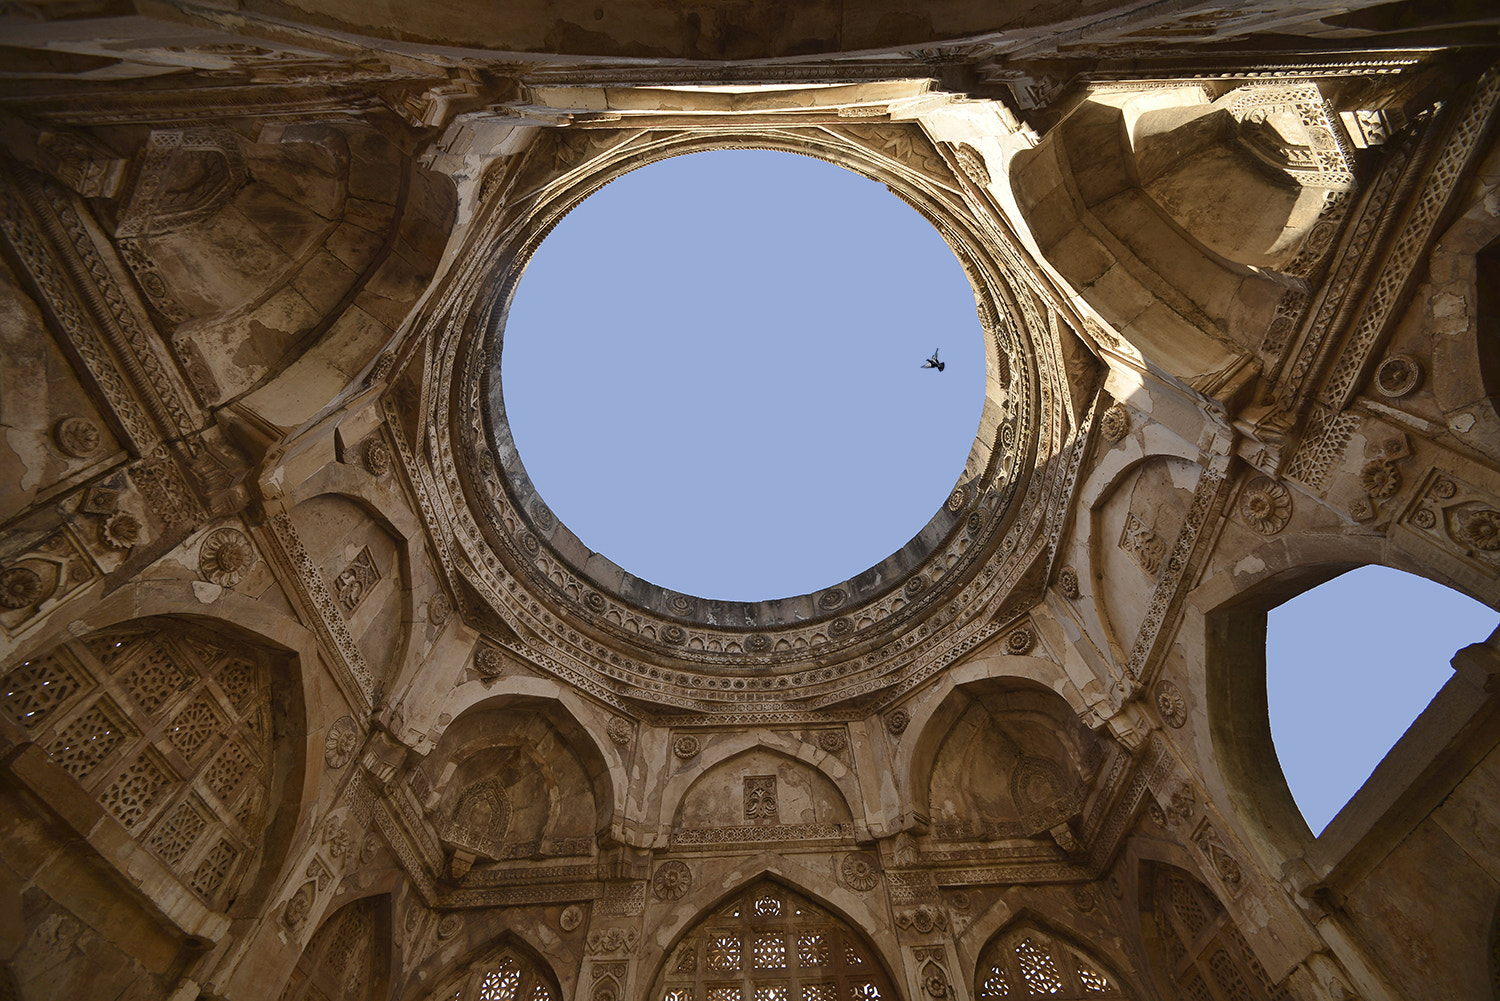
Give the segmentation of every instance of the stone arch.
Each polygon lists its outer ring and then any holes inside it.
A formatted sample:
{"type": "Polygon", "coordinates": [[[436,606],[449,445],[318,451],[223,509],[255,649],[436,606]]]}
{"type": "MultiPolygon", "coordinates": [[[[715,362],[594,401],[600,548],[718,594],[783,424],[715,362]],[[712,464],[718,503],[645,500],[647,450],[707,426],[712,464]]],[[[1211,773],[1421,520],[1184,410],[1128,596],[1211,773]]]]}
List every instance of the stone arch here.
{"type": "Polygon", "coordinates": [[[795,840],[806,838],[851,840],[855,837],[854,820],[847,793],[820,766],[758,740],[751,740],[750,745],[699,770],[674,803],[670,829],[673,842],[696,843],[702,839],[755,840],[759,829],[779,831],[781,836],[795,840]]]}
{"type": "Polygon", "coordinates": [[[318,1001],[329,996],[351,1001],[375,1001],[387,997],[392,965],[391,900],[387,893],[367,896],[348,902],[328,916],[309,940],[280,995],[280,1001],[318,1001]]]}
{"type": "Polygon", "coordinates": [[[725,892],[717,892],[701,906],[688,911],[669,933],[658,938],[664,943],[648,997],[654,1001],[688,1001],[699,994],[694,985],[713,980],[753,987],[757,975],[793,985],[787,996],[798,997],[797,987],[813,986],[805,996],[837,1001],[860,997],[876,1001],[900,998],[887,961],[868,934],[817,896],[779,874],[763,870],[725,892]]]}
{"type": "Polygon", "coordinates": [[[457,969],[439,979],[437,988],[418,996],[437,1001],[560,1001],[563,996],[556,973],[542,953],[516,931],[506,931],[475,954],[457,964],[457,969]]]}
{"type": "MultiPolygon", "coordinates": [[[[1500,329],[1500,223],[1487,206],[1495,196],[1495,172],[1500,169],[1499,144],[1490,151],[1460,215],[1433,246],[1428,268],[1431,296],[1422,318],[1431,324],[1430,392],[1451,433],[1495,462],[1500,456],[1500,329]]],[[[1380,396],[1418,394],[1426,394],[1419,368],[1415,385],[1387,385],[1397,373],[1385,367],[1399,356],[1393,354],[1376,371],[1374,389],[1380,396]]],[[[1401,369],[1410,371],[1411,362],[1422,365],[1421,349],[1401,369]]]]}
{"type": "Polygon", "coordinates": [[[1160,370],[1213,396],[1233,394],[1251,372],[1251,355],[1282,291],[1276,282],[1222,256],[1195,238],[1143,188],[1123,96],[1096,94],[1075,107],[1034,149],[1016,154],[1012,162],[1012,185],[1022,214],[1044,256],[1104,320],[1160,370]]]}
{"type": "Polygon", "coordinates": [[[1122,999],[1139,998],[1139,994],[1110,967],[1070,936],[1042,921],[1028,910],[1022,910],[991,936],[981,950],[972,981],[973,997],[978,1001],[995,1001],[1002,998],[1054,997],[1062,1001],[1091,998],[1122,999]]]}
{"type": "MultiPolygon", "coordinates": [[[[222,938],[234,917],[257,913],[275,883],[304,808],[308,771],[306,746],[279,735],[305,732],[300,657],[237,622],[211,614],[189,614],[159,594],[144,607],[110,606],[75,637],[63,636],[8,665],[3,743],[21,746],[10,768],[22,786],[43,782],[52,794],[77,799],[84,812],[20,820],[45,826],[62,824],[118,872],[123,899],[142,912],[141,924],[156,924],[187,946],[222,938]],[[160,610],[155,616],[117,614],[160,610]]],[[[71,883],[57,893],[57,907],[75,908],[71,883]]],[[[120,935],[136,934],[127,920],[112,924],[120,935]]]]}
{"type": "Polygon", "coordinates": [[[1090,784],[1105,760],[1104,748],[1065,699],[1036,681],[1010,676],[971,682],[951,690],[927,721],[912,757],[911,786],[917,811],[929,819],[932,839],[946,841],[1041,836],[1074,817],[1082,808],[1090,784]]]}
{"type": "Polygon", "coordinates": [[[449,726],[435,748],[414,771],[413,782],[424,807],[447,852],[450,878],[461,880],[477,861],[491,863],[510,858],[593,856],[597,851],[597,836],[606,829],[613,815],[608,768],[584,730],[553,702],[511,696],[492,699],[471,709],[449,726]]]}
{"type": "Polygon", "coordinates": [[[452,721],[444,725],[435,723],[432,731],[435,742],[426,752],[425,768],[454,726],[478,713],[494,710],[516,709],[541,712],[586,764],[595,799],[595,825],[599,832],[613,830],[623,812],[626,789],[625,765],[618,747],[597,731],[603,729],[591,723],[597,712],[572,690],[551,679],[534,677],[510,676],[493,686],[481,681],[467,682],[453,689],[446,700],[431,710],[437,719],[446,714],[452,721]]]}
{"type": "Polygon", "coordinates": [[[1142,933],[1153,977],[1163,997],[1195,997],[1230,996],[1251,1001],[1282,1001],[1290,995],[1272,982],[1231,915],[1207,887],[1186,871],[1165,863],[1150,863],[1140,887],[1142,933]],[[1218,988],[1210,995],[1209,983],[1218,988]]]}
{"type": "Polygon", "coordinates": [[[818,772],[838,790],[855,823],[864,826],[865,817],[852,815],[853,805],[863,801],[854,773],[834,754],[790,734],[767,730],[731,734],[714,740],[701,750],[696,760],[663,783],[660,799],[660,828],[664,835],[670,831],[688,793],[708,772],[726,761],[757,749],[763,749],[793,760],[818,772]]]}
{"type": "MultiPolygon", "coordinates": [[[[1384,565],[1429,578],[1464,594],[1470,592],[1375,538],[1342,538],[1292,548],[1274,539],[1249,553],[1262,567],[1251,575],[1227,570],[1199,585],[1188,608],[1201,616],[1205,647],[1204,689],[1201,696],[1218,771],[1248,845],[1272,868],[1312,852],[1315,841],[1287,785],[1272,741],[1266,690],[1265,636],[1268,610],[1347,571],[1366,565],[1384,565]]],[[[1455,702],[1447,709],[1459,727],[1483,702],[1482,680],[1475,686],[1458,674],[1449,682],[1455,702]]],[[[1187,712],[1187,726],[1196,727],[1194,711],[1187,712]]]]}
{"type": "Polygon", "coordinates": [[[966,691],[993,683],[1035,684],[1060,696],[1076,716],[1082,718],[1091,710],[1081,693],[1057,663],[1045,657],[1002,654],[986,652],[951,669],[938,679],[923,697],[904,704],[911,716],[907,732],[917,735],[914,740],[902,741],[895,753],[896,773],[904,778],[908,789],[915,791],[924,789],[938,747],[961,712],[967,698],[966,691]]]}

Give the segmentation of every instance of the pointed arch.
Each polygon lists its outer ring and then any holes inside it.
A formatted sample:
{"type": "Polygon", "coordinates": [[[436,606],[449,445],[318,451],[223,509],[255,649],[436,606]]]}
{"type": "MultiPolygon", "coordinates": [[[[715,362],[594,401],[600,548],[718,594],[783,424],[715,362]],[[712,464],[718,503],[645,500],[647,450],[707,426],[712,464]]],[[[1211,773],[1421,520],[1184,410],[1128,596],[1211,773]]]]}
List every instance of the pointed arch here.
{"type": "Polygon", "coordinates": [[[277,735],[305,729],[297,658],[239,625],[207,616],[161,616],[120,620],[75,638],[67,637],[0,670],[6,684],[0,702],[0,747],[26,742],[35,746],[20,753],[35,756],[31,774],[75,783],[113,823],[78,831],[160,907],[181,933],[214,940],[225,932],[227,917],[253,912],[278,874],[277,869],[295,826],[303,782],[302,747],[277,735]]]}
{"type": "Polygon", "coordinates": [[[431,1001],[560,1001],[562,994],[557,977],[548,962],[528,943],[515,934],[507,933],[489,948],[440,981],[439,987],[425,996],[431,1001]]]}
{"type": "Polygon", "coordinates": [[[1138,996],[1129,990],[1123,980],[1092,954],[1068,937],[1041,924],[1024,912],[992,936],[981,952],[974,979],[974,998],[978,1001],[1020,1001],[1032,998],[1044,998],[1068,1001],[1095,999],[1102,1001],[1127,1001],[1138,996]]]}
{"type": "Polygon", "coordinates": [[[326,918],[304,950],[280,996],[280,1001],[317,1001],[324,998],[339,998],[345,1001],[372,1001],[385,997],[390,976],[391,904],[389,895],[366,896],[348,903],[326,918]]]}
{"type": "Polygon", "coordinates": [[[731,892],[706,909],[664,955],[648,996],[651,1001],[898,1001],[895,985],[877,950],[864,934],[824,905],[772,878],[761,876],[731,892]]]}
{"type": "Polygon", "coordinates": [[[1235,922],[1211,891],[1186,871],[1164,863],[1152,863],[1141,881],[1142,934],[1150,959],[1151,969],[1163,996],[1210,1000],[1226,996],[1247,1001],[1291,1001],[1287,988],[1273,984],[1235,922]]]}

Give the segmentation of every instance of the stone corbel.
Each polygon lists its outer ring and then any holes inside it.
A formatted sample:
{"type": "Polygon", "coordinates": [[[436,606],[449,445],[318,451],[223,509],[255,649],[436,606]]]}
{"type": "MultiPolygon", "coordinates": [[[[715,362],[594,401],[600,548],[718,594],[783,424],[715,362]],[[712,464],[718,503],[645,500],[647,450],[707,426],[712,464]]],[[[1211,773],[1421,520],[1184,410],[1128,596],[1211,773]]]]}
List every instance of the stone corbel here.
{"type": "Polygon", "coordinates": [[[377,729],[370,734],[359,763],[382,793],[389,793],[401,771],[408,749],[387,732],[377,729]]]}

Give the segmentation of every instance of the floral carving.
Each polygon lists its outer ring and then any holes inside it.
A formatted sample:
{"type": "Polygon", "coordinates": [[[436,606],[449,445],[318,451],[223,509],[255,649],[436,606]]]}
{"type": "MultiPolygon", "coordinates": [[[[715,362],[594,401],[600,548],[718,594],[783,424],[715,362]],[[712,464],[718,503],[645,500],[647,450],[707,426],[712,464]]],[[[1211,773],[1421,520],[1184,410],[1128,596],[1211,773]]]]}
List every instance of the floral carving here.
{"type": "Polygon", "coordinates": [[[954,488],[946,502],[946,508],[951,512],[956,513],[961,510],[967,499],[967,488],[961,485],[954,488]]]}
{"type": "Polygon", "coordinates": [[[669,624],[662,628],[660,635],[663,642],[672,645],[681,645],[687,641],[687,632],[681,625],[673,624],[669,624]]]}
{"type": "Polygon", "coordinates": [[[1186,724],[1187,712],[1185,701],[1178,687],[1171,680],[1163,679],[1157,683],[1155,690],[1156,704],[1163,721],[1174,728],[1180,728],[1186,724]]]}
{"type": "Polygon", "coordinates": [[[1100,429],[1105,438],[1112,443],[1117,443],[1121,441],[1129,434],[1131,427],[1131,421],[1129,413],[1121,404],[1117,403],[1107,409],[1100,419],[1100,429]]]}
{"type": "Polygon", "coordinates": [[[102,445],[102,434],[98,426],[92,421],[84,417],[71,416],[59,420],[54,428],[54,438],[58,447],[65,455],[75,458],[86,458],[97,453],[102,445]]]}
{"type": "Polygon", "coordinates": [[[1023,655],[1029,653],[1035,645],[1035,635],[1029,628],[1022,627],[1011,632],[1006,640],[1006,651],[1013,655],[1023,655]]]}
{"type": "Polygon", "coordinates": [[[767,651],[771,646],[771,641],[769,637],[763,634],[751,634],[745,638],[744,645],[745,650],[756,653],[767,651]]]}
{"type": "Polygon", "coordinates": [[[573,904],[563,909],[558,920],[559,927],[565,932],[573,932],[582,925],[584,916],[583,910],[579,905],[573,904]]]}
{"type": "Polygon", "coordinates": [[[587,936],[587,951],[596,954],[609,954],[633,950],[640,940],[639,929],[612,927],[604,929],[594,928],[587,936]]]}
{"type": "Polygon", "coordinates": [[[1423,508],[1414,512],[1411,517],[1411,522],[1420,528],[1429,529],[1435,525],[1436,521],[1436,517],[1433,511],[1423,508]]]}
{"type": "Polygon", "coordinates": [[[458,914],[450,912],[442,916],[439,920],[436,931],[437,937],[441,940],[446,940],[453,937],[461,928],[463,923],[462,919],[458,914]]]}
{"type": "Polygon", "coordinates": [[[914,596],[922,592],[927,586],[928,582],[924,576],[919,574],[914,576],[906,582],[904,589],[907,596],[914,596]]]}
{"type": "Polygon", "coordinates": [[[631,725],[624,719],[620,717],[613,717],[608,725],[607,734],[610,740],[618,746],[624,747],[630,742],[633,731],[631,725]]]}
{"type": "Polygon", "coordinates": [[[823,591],[818,598],[819,607],[824,610],[833,610],[843,605],[847,599],[847,593],[841,588],[834,587],[823,591]]]}
{"type": "Polygon", "coordinates": [[[1360,474],[1361,485],[1371,498],[1378,500],[1387,498],[1395,494],[1401,486],[1401,474],[1395,463],[1387,460],[1373,460],[1363,467],[1360,474]]]}
{"type": "Polygon", "coordinates": [[[498,651],[493,647],[486,645],[481,645],[476,648],[474,656],[474,666],[476,671],[483,680],[492,680],[500,676],[504,670],[504,663],[498,651]]]}
{"type": "Polygon", "coordinates": [[[369,473],[377,477],[383,476],[391,469],[392,457],[389,447],[384,440],[376,436],[368,440],[363,451],[364,466],[369,473]]]}
{"type": "Polygon", "coordinates": [[[840,867],[840,873],[846,886],[858,891],[869,891],[877,885],[878,879],[877,859],[868,852],[854,852],[846,855],[840,867]]]}
{"type": "Polygon", "coordinates": [[[701,747],[699,739],[692,735],[681,735],[674,740],[673,748],[674,754],[679,758],[685,760],[695,757],[700,751],[701,747]]]}
{"type": "Polygon", "coordinates": [[[910,722],[910,717],[908,711],[902,708],[897,708],[886,714],[885,722],[888,732],[894,735],[900,735],[906,730],[910,722]]]}
{"type": "Polygon", "coordinates": [[[438,593],[427,602],[427,614],[428,620],[432,625],[440,627],[444,625],[451,615],[452,609],[447,597],[438,593]]]}
{"type": "Polygon", "coordinates": [[[1460,512],[1457,519],[1459,537],[1461,541],[1483,551],[1491,551],[1500,550],[1500,512],[1492,509],[1479,509],[1481,510],[1460,512]]]}
{"type": "Polygon", "coordinates": [[[1081,595],[1079,580],[1077,573],[1072,567],[1063,567],[1059,574],[1059,586],[1064,596],[1071,600],[1077,600],[1081,595]]]}
{"type": "Polygon", "coordinates": [[[0,573],[0,606],[9,609],[21,609],[37,603],[45,597],[46,589],[40,576],[34,571],[25,567],[14,567],[0,573]]]}
{"type": "Polygon", "coordinates": [[[106,519],[100,529],[101,540],[112,548],[126,550],[134,547],[139,539],[141,531],[140,522],[132,515],[126,512],[117,512],[106,519]]]}
{"type": "Polygon", "coordinates": [[[209,582],[227,587],[233,587],[243,579],[255,562],[255,556],[249,539],[237,529],[225,527],[209,532],[200,547],[198,564],[200,575],[209,582]]]}
{"type": "Polygon", "coordinates": [[[340,717],[331,725],[325,740],[325,761],[330,768],[338,769],[344,766],[352,757],[358,742],[359,734],[358,728],[352,716],[346,715],[340,717]]]}
{"type": "Polygon", "coordinates": [[[692,873],[688,866],[681,861],[671,860],[663,863],[657,867],[652,880],[652,893],[658,900],[675,900],[681,898],[692,885],[692,873]]]}
{"type": "Polygon", "coordinates": [[[586,591],[583,598],[585,606],[591,611],[595,613],[602,613],[607,607],[607,601],[602,595],[594,591],[586,591]]]}
{"type": "Polygon", "coordinates": [[[837,637],[843,636],[849,634],[853,629],[853,621],[847,617],[841,617],[830,621],[828,628],[830,635],[837,637]]]}
{"type": "Polygon", "coordinates": [[[842,730],[826,730],[819,733],[817,740],[819,747],[830,753],[836,753],[844,749],[847,745],[847,739],[842,730]]]}
{"type": "Polygon", "coordinates": [[[1256,476],[1246,487],[1239,504],[1240,512],[1248,525],[1258,533],[1269,536],[1282,531],[1290,521],[1293,508],[1291,492],[1286,486],[1267,476],[1256,476]]]}

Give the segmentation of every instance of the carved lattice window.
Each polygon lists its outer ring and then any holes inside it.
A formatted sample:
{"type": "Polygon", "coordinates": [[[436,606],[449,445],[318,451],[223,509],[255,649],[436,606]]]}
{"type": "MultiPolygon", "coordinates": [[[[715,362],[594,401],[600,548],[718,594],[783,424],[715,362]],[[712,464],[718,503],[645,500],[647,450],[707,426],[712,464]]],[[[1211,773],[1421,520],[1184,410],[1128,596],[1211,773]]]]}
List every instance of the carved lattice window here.
{"type": "Polygon", "coordinates": [[[976,979],[976,996],[979,1001],[1044,998],[1066,1001],[1125,999],[1129,997],[1120,981],[1101,964],[1064,940],[1031,927],[1011,930],[991,941],[982,954],[976,979]]]}
{"type": "Polygon", "coordinates": [[[267,668],[230,643],[174,626],[154,628],[141,623],[70,643],[11,668],[0,686],[0,709],[101,803],[105,810],[212,908],[225,907],[262,837],[271,767],[267,668]]]}
{"type": "Polygon", "coordinates": [[[375,898],[367,898],[346,905],[327,918],[308,944],[281,996],[281,1001],[368,1001],[383,994],[378,921],[380,902],[375,898]]]}
{"type": "Polygon", "coordinates": [[[1289,992],[1273,984],[1238,929],[1217,899],[1200,883],[1182,871],[1166,866],[1157,866],[1152,882],[1152,918],[1162,951],[1166,975],[1181,996],[1195,1001],[1289,1001],[1289,992]]]}
{"type": "Polygon", "coordinates": [[[505,948],[474,963],[431,995],[432,1001],[557,1001],[561,996],[553,977],[538,964],[513,948],[505,948]]]}
{"type": "Polygon", "coordinates": [[[664,965],[650,998],[657,1001],[897,1001],[881,966],[860,936],[836,917],[806,899],[775,884],[764,881],[744,891],[703,920],[677,946],[664,965]]]}

